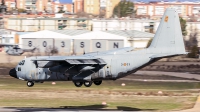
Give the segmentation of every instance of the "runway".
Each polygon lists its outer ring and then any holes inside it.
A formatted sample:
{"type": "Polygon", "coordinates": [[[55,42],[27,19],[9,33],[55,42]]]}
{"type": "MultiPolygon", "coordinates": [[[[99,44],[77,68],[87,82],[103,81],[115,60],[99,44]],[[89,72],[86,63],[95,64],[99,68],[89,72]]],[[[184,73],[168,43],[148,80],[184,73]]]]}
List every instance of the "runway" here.
{"type": "MultiPolygon", "coordinates": [[[[136,108],[124,107],[117,107],[117,109],[104,109],[105,106],[103,105],[90,105],[88,106],[65,106],[57,108],[47,108],[29,107],[0,107],[0,112],[67,112],[77,112],[81,111],[88,112],[99,112],[103,111],[110,112],[116,111],[115,112],[129,111],[140,112],[151,112],[155,110],[141,110],[136,108]]],[[[166,75],[178,77],[193,79],[200,79],[200,75],[196,74],[183,73],[169,72],[150,71],[139,71],[135,73],[137,74],[141,74],[159,75],[166,75]]],[[[173,112],[196,112],[200,111],[200,95],[197,99],[196,103],[194,107],[195,108],[185,110],[177,111],[170,111],[173,112]]],[[[185,82],[189,81],[194,82],[191,80],[180,80],[177,82],[185,82]]],[[[134,79],[126,78],[126,77],[119,80],[134,80],[134,79]]],[[[175,80],[162,80],[165,82],[170,81],[168,82],[177,81],[175,80]]],[[[145,80],[148,81],[154,81],[154,80],[145,80]]],[[[155,81],[159,81],[160,80],[156,80],[155,81]]],[[[139,80],[137,79],[135,79],[135,80],[139,80]]],[[[142,81],[141,79],[140,81],[142,81]]],[[[143,81],[145,81],[144,79],[143,81]]]]}
{"type": "Polygon", "coordinates": [[[88,109],[75,109],[59,108],[22,108],[12,107],[9,107],[5,108],[0,108],[0,112],[81,112],[79,111],[84,112],[100,112],[104,111],[109,112],[114,112],[112,111],[117,112],[127,111],[142,112],[153,112],[151,111],[146,110],[148,111],[139,110],[135,109],[137,110],[128,109],[124,109],[126,110],[122,109],[121,110],[119,109],[112,109],[114,110],[110,109],[98,109],[100,110],[96,109],[90,109],[92,110],[88,109]]]}
{"type": "Polygon", "coordinates": [[[199,80],[200,82],[200,75],[198,74],[183,73],[177,72],[170,72],[156,71],[138,71],[134,74],[148,75],[166,75],[176,77],[184,78],[188,79],[192,79],[199,80]]]}
{"type": "MultiPolygon", "coordinates": [[[[127,107],[121,108],[123,107],[116,109],[101,109],[102,106],[103,107],[105,106],[101,105],[95,105],[94,106],[99,107],[101,108],[99,109],[98,108],[96,109],[85,109],[73,108],[69,107],[57,108],[29,108],[7,107],[2,107],[0,108],[0,112],[81,112],[79,111],[84,112],[100,112],[104,111],[109,112],[114,112],[112,111],[117,112],[127,111],[142,112],[151,112],[154,110],[139,110],[131,108],[125,108],[127,107]]],[[[199,97],[197,99],[196,103],[192,109],[183,110],[177,111],[169,111],[172,112],[196,112],[200,111],[200,94],[199,97]]]]}

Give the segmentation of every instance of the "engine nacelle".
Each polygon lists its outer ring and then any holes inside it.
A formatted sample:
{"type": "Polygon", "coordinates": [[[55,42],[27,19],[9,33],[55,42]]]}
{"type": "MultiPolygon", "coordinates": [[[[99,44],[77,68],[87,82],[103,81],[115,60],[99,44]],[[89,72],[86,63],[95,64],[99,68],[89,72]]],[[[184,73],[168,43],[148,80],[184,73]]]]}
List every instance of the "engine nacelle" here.
{"type": "Polygon", "coordinates": [[[78,66],[78,70],[81,72],[90,70],[95,69],[95,67],[84,65],[80,65],[82,66],[78,66]]]}
{"type": "Polygon", "coordinates": [[[107,78],[106,77],[106,75],[104,69],[101,69],[97,72],[92,74],[91,77],[92,80],[103,79],[107,78]]]}

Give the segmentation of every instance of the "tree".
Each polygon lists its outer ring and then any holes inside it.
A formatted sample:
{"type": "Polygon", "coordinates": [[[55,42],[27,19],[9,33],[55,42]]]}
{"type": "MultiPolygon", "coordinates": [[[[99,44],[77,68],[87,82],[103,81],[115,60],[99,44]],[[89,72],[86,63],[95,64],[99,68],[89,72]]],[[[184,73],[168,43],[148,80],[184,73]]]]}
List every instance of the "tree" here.
{"type": "Polygon", "coordinates": [[[99,18],[105,18],[105,13],[106,15],[105,10],[101,10],[99,16],[99,18]]]}
{"type": "Polygon", "coordinates": [[[65,11],[61,10],[59,10],[58,13],[65,13],[65,11]]]}
{"type": "Polygon", "coordinates": [[[20,9],[19,7],[18,12],[21,13],[26,13],[26,10],[24,9],[20,9]]]}
{"type": "Polygon", "coordinates": [[[126,17],[131,15],[137,12],[134,10],[134,3],[130,1],[124,0],[120,2],[119,1],[118,5],[116,5],[113,11],[113,16],[115,16],[115,15],[119,17],[126,17]]]}
{"type": "Polygon", "coordinates": [[[182,35],[185,36],[187,35],[186,26],[187,26],[186,23],[186,19],[185,21],[182,17],[178,17],[180,18],[181,29],[182,31],[182,35]]]}
{"type": "Polygon", "coordinates": [[[197,46],[192,46],[190,49],[190,53],[188,53],[188,57],[191,58],[198,58],[199,50],[197,46]]]}
{"type": "Polygon", "coordinates": [[[46,6],[45,5],[43,9],[45,13],[46,12],[47,12],[46,6]]]}
{"type": "Polygon", "coordinates": [[[195,32],[190,34],[189,40],[187,41],[185,41],[185,45],[188,50],[189,50],[188,57],[191,58],[198,58],[199,52],[199,50],[197,46],[198,46],[198,42],[197,37],[198,34],[196,30],[195,31],[195,32]]]}
{"type": "Polygon", "coordinates": [[[84,17],[89,18],[89,14],[85,12],[81,11],[77,12],[76,14],[78,18],[80,17],[84,17]]]}

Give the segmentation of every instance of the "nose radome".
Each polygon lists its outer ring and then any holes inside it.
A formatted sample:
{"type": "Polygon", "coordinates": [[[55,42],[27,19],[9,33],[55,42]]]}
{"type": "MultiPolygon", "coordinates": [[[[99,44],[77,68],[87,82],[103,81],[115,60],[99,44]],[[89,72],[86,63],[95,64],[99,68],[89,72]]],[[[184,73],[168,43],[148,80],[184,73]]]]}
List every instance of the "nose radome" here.
{"type": "Polygon", "coordinates": [[[15,78],[18,78],[16,72],[15,68],[14,68],[10,70],[9,75],[15,78]]]}

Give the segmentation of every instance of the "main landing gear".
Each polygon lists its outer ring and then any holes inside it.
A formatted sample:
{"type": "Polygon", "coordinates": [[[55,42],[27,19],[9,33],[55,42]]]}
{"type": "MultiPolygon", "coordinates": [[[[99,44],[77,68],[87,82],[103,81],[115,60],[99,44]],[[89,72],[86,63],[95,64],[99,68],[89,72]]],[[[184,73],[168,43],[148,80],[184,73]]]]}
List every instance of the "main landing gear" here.
{"type": "Polygon", "coordinates": [[[101,85],[102,81],[102,80],[98,81],[92,81],[78,82],[74,82],[74,84],[76,87],[80,87],[84,84],[85,87],[90,87],[92,84],[93,83],[96,85],[101,85]]]}
{"type": "Polygon", "coordinates": [[[92,85],[92,81],[88,81],[84,82],[85,87],[90,87],[92,85]]]}
{"type": "Polygon", "coordinates": [[[83,84],[83,82],[74,82],[74,85],[77,87],[81,87],[83,84]]]}
{"type": "Polygon", "coordinates": [[[98,81],[94,81],[94,84],[97,85],[101,85],[102,81],[102,80],[98,81]]]}
{"type": "Polygon", "coordinates": [[[28,81],[27,84],[28,87],[30,87],[34,86],[34,82],[30,81],[28,81]]]}

